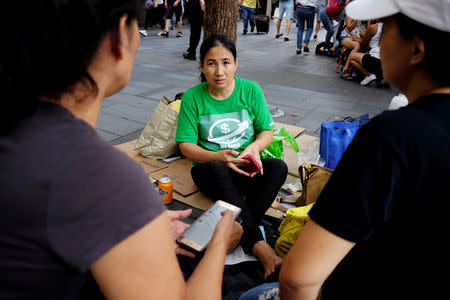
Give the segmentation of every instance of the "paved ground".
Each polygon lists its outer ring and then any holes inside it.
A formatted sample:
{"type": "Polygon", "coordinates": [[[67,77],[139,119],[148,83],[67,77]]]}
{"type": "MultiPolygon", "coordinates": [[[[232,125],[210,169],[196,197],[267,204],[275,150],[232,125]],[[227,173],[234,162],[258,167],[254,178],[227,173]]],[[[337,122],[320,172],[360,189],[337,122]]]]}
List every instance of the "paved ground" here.
{"type": "MultiPolygon", "coordinates": [[[[340,79],[334,70],[336,63],[334,59],[315,55],[314,50],[317,43],[324,40],[325,29],[320,30],[318,41],[311,41],[310,46],[312,52],[308,54],[296,55],[296,37],[297,29],[294,23],[289,37],[291,41],[285,42],[283,38],[275,39],[276,23],[271,21],[269,34],[254,34],[242,35],[242,22],[239,22],[237,45],[239,62],[237,76],[243,77],[256,81],[262,86],[268,103],[279,107],[286,115],[274,119],[276,121],[305,127],[307,133],[318,136],[321,122],[347,116],[358,116],[368,112],[371,117],[385,110],[397,92],[391,88],[362,87],[356,82],[350,82],[340,79]]],[[[158,36],[159,29],[151,29],[148,37],[143,37],[138,52],[132,77],[125,89],[104,101],[98,122],[97,131],[102,138],[113,145],[136,139],[151,116],[163,95],[172,98],[179,92],[185,91],[199,82],[199,72],[198,61],[190,61],[182,58],[182,53],[187,49],[189,41],[189,23],[183,29],[183,37],[175,38],[176,30],[171,30],[169,38],[162,38],[158,36]]],[[[285,21],[282,22],[282,33],[285,28],[285,21]]]]}

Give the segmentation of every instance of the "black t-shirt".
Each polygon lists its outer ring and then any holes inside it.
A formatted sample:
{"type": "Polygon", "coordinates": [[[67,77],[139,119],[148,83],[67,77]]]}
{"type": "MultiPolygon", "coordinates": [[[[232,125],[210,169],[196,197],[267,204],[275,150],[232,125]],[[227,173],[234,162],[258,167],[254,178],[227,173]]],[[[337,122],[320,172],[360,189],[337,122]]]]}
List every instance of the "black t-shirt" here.
{"type": "Polygon", "coordinates": [[[356,243],[354,247],[332,273],[323,285],[322,299],[415,299],[424,295],[430,300],[433,294],[447,293],[443,280],[446,276],[446,269],[440,272],[440,267],[448,264],[448,232],[450,171],[450,94],[437,94],[426,96],[399,110],[385,112],[376,117],[360,130],[346,151],[329,182],[309,214],[314,221],[337,236],[356,243]]]}
{"type": "Polygon", "coordinates": [[[94,295],[82,294],[91,265],[115,245],[161,214],[165,208],[141,167],[122,153],[102,141],[88,124],[76,118],[67,110],[56,104],[42,103],[35,114],[22,122],[6,136],[0,136],[0,299],[93,299],[94,295]]]}

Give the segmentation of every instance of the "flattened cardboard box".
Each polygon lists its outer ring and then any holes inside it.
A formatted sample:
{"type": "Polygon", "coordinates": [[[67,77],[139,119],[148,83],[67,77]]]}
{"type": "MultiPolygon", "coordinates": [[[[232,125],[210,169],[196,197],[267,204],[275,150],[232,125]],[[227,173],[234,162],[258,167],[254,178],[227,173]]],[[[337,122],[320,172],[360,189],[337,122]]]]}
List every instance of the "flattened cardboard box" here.
{"type": "Polygon", "coordinates": [[[150,174],[150,173],[163,169],[167,168],[169,165],[165,163],[150,159],[147,158],[143,156],[138,152],[134,149],[136,142],[136,140],[128,142],[121,144],[117,145],[114,147],[125,153],[131,158],[141,165],[146,172],[150,174]]]}
{"type": "Polygon", "coordinates": [[[116,148],[125,153],[131,158],[140,164],[146,172],[154,178],[158,180],[165,175],[169,176],[173,180],[174,184],[173,189],[183,196],[187,196],[199,190],[191,178],[190,172],[192,161],[185,158],[180,158],[168,163],[163,162],[147,158],[143,156],[133,148],[135,147],[136,140],[114,146],[116,148]]]}
{"type": "MultiPolygon", "coordinates": [[[[178,200],[194,207],[205,210],[211,206],[213,202],[213,200],[202,193],[198,191],[198,187],[194,183],[190,174],[191,164],[192,162],[187,158],[177,159],[168,163],[150,159],[144,157],[134,149],[136,142],[136,140],[114,146],[118,149],[126,153],[131,158],[140,164],[149,175],[158,180],[165,175],[171,177],[174,183],[174,199],[178,200]]],[[[294,137],[297,137],[306,130],[305,129],[297,126],[281,123],[274,123],[277,128],[285,126],[294,137]]],[[[297,164],[296,153],[291,149],[295,158],[293,161],[292,156],[289,151],[290,147],[285,145],[285,162],[290,156],[292,163],[288,163],[290,171],[298,168],[297,164]]],[[[302,147],[299,141],[297,141],[301,150],[302,147]]],[[[274,209],[269,209],[268,213],[274,209]]]]}
{"type": "Polygon", "coordinates": [[[183,196],[187,196],[192,194],[198,191],[198,188],[193,181],[191,175],[190,170],[192,165],[192,161],[186,158],[179,158],[170,163],[168,167],[151,173],[150,174],[154,179],[159,180],[166,175],[172,179],[173,183],[173,189],[183,196]]]}

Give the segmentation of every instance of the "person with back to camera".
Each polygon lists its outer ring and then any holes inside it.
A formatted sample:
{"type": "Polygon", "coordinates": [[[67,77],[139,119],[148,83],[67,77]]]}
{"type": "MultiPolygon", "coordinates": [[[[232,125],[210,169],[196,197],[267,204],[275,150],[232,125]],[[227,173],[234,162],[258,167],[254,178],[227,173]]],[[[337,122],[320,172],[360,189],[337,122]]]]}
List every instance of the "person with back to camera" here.
{"type": "Polygon", "coordinates": [[[314,23],[314,19],[315,7],[317,4],[316,0],[296,0],[296,15],[298,27],[297,36],[297,46],[296,53],[297,55],[301,54],[302,46],[305,52],[309,52],[309,44],[310,38],[312,34],[314,23]],[[305,38],[303,44],[303,35],[305,29],[306,31],[305,38]]]}
{"type": "Polygon", "coordinates": [[[260,159],[259,153],[272,142],[274,125],[261,88],[256,82],[234,76],[238,63],[234,42],[227,35],[215,34],[203,41],[200,50],[200,65],[202,82],[190,89],[184,94],[179,115],[176,139],[183,154],[195,162],[191,170],[192,178],[201,191],[215,200],[222,200],[242,208],[240,215],[244,231],[241,243],[245,252],[252,252],[261,262],[264,268],[266,277],[273,273],[280,265],[282,260],[264,240],[258,224],[274,200],[287,175],[287,165],[280,159],[260,159]],[[247,162],[242,158],[248,154],[252,154],[262,167],[260,171],[246,171],[239,166],[247,162]],[[246,195],[246,201],[242,199],[242,194],[246,195]]]}
{"type": "Polygon", "coordinates": [[[0,31],[6,46],[0,49],[0,83],[4,109],[9,112],[0,121],[0,299],[96,299],[100,290],[107,299],[221,299],[221,284],[226,252],[232,250],[238,244],[243,228],[235,222],[231,211],[224,212],[204,255],[192,276],[185,284],[175,253],[193,256],[173,242],[188,226],[177,219],[188,217],[190,211],[167,211],[143,169],[125,154],[110,146],[97,135],[95,130],[103,98],[113,95],[124,87],[130,79],[135,57],[140,41],[136,15],[143,2],[136,0],[85,0],[23,1],[7,0],[1,2],[2,11],[8,11],[0,20],[0,31]],[[32,36],[22,22],[24,17],[35,25],[32,36]]]}
{"type": "MultiPolygon", "coordinates": [[[[448,259],[449,250],[445,238],[448,233],[448,212],[446,208],[450,173],[450,85],[448,51],[441,43],[450,39],[450,0],[355,0],[347,6],[347,15],[354,20],[366,20],[382,18],[384,24],[380,42],[380,54],[385,80],[400,90],[408,98],[409,104],[397,110],[387,111],[375,117],[360,129],[345,153],[316,203],[309,213],[310,218],[283,263],[280,273],[280,286],[279,295],[281,299],[316,299],[322,286],[321,299],[439,299],[448,293],[448,278],[438,272],[448,259]]],[[[274,285],[265,287],[266,292],[276,293],[274,285]]]]}

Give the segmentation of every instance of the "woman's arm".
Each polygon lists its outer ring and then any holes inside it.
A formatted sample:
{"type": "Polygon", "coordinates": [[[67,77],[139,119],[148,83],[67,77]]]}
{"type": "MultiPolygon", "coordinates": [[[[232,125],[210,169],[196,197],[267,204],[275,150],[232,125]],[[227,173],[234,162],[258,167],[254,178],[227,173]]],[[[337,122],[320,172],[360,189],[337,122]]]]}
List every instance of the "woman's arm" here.
{"type": "Polygon", "coordinates": [[[206,150],[197,145],[197,144],[185,142],[180,142],[179,145],[180,149],[184,156],[198,163],[203,163],[213,161],[217,161],[225,163],[227,166],[237,172],[246,176],[250,176],[248,173],[238,168],[235,164],[240,164],[247,163],[247,161],[237,157],[232,157],[239,155],[239,152],[229,149],[218,151],[214,151],[206,150]]]}
{"type": "Polygon", "coordinates": [[[357,21],[352,19],[347,16],[345,17],[345,21],[346,27],[348,32],[351,33],[357,25],[357,21]]]}
{"type": "Polygon", "coordinates": [[[130,299],[138,300],[145,299],[221,299],[221,291],[222,277],[226,253],[237,245],[242,234],[242,227],[234,221],[234,216],[230,211],[226,211],[216,228],[213,238],[208,246],[203,258],[186,285],[182,276],[175,253],[172,236],[167,213],[162,214],[154,220],[112,248],[92,265],[91,271],[100,288],[107,299],[125,300],[130,299]]]}
{"type": "Polygon", "coordinates": [[[205,254],[193,273],[187,283],[189,295],[194,299],[222,299],[222,283],[225,258],[226,254],[230,252],[236,247],[240,240],[243,230],[241,226],[235,222],[234,214],[229,210],[222,214],[224,215],[221,221],[216,228],[213,238],[208,244],[205,254]]]}
{"type": "Polygon", "coordinates": [[[353,247],[355,243],[343,239],[328,231],[310,219],[307,223],[293,246],[290,250],[283,263],[280,273],[280,298],[284,300],[296,299],[298,300],[313,299],[317,299],[321,287],[323,283],[339,263],[353,247]]]}
{"type": "MultiPolygon", "coordinates": [[[[260,152],[267,148],[269,146],[273,139],[273,130],[266,130],[259,133],[255,141],[247,146],[245,150],[237,157],[239,158],[243,157],[248,154],[252,154],[257,160],[262,167],[262,164],[260,158],[260,152]]],[[[252,172],[254,173],[250,173],[251,178],[259,172],[252,172]]],[[[263,169],[259,171],[262,176],[263,173],[263,169]]]]}

